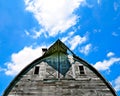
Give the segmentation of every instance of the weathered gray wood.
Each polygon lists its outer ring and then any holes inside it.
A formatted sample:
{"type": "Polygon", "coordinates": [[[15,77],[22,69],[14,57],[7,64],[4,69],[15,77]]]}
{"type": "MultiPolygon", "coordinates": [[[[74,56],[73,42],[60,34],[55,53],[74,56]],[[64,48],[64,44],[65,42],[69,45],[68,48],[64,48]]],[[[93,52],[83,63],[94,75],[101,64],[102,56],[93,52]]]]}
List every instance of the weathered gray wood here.
{"type": "Polygon", "coordinates": [[[78,57],[70,50],[59,40],[55,42],[55,44],[50,47],[46,53],[41,57],[34,61],[24,69],[21,72],[13,81],[10,85],[5,92],[6,93],[2,96],[116,96],[116,94],[112,88],[109,84],[93,67],[83,60],[78,57]],[[36,73],[35,71],[36,65],[38,69],[36,73]],[[82,67],[79,66],[84,66],[82,67]]]}
{"type": "Polygon", "coordinates": [[[36,65],[40,67],[40,71],[38,75],[34,74],[34,68],[33,68],[27,73],[21,79],[11,91],[9,95],[7,96],[91,96],[113,96],[111,92],[107,87],[103,81],[94,73],[88,68],[85,66],[84,65],[85,70],[85,74],[83,74],[81,75],[78,68],[79,67],[79,63],[74,64],[66,74],[67,75],[63,78],[62,74],[60,80],[55,79],[57,78],[57,71],[55,70],[51,67],[45,63],[41,62],[43,63],[41,64],[36,65]]]}

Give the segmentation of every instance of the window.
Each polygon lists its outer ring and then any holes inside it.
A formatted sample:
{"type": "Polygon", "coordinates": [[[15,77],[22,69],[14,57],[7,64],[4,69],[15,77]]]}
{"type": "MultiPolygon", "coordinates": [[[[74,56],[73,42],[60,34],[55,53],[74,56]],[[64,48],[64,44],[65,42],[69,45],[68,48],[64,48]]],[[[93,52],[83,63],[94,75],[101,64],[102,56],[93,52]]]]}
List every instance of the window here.
{"type": "Polygon", "coordinates": [[[84,69],[84,67],[83,66],[79,66],[80,74],[85,74],[84,69]]]}
{"type": "Polygon", "coordinates": [[[34,72],[34,74],[39,74],[39,66],[36,66],[34,72]]]}

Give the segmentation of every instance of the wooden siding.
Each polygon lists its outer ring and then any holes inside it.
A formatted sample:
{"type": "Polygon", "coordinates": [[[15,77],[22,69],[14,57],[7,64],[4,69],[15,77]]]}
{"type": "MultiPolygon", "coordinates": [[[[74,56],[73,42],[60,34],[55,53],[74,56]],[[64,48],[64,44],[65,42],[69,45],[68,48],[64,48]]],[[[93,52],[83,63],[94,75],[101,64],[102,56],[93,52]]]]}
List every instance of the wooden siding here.
{"type": "Polygon", "coordinates": [[[43,62],[37,65],[37,66],[41,67],[38,75],[34,74],[34,72],[35,68],[33,68],[28,72],[24,75],[23,76],[19,81],[13,88],[10,92],[8,96],[114,96],[104,82],[94,73],[88,68],[85,66],[84,65],[85,74],[80,74],[79,65],[82,65],[78,62],[77,62],[71,66],[70,70],[67,72],[65,78],[61,73],[60,77],[62,78],[57,78],[57,74],[58,72],[46,63],[43,62]]]}

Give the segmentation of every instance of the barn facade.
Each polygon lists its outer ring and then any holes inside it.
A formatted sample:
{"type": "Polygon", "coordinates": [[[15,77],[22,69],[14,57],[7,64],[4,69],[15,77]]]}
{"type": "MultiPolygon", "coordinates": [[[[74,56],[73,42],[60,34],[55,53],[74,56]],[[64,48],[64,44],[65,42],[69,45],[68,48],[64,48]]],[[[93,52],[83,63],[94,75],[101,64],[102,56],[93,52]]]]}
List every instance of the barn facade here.
{"type": "Polygon", "coordinates": [[[47,50],[48,49],[43,49],[43,50],[45,53],[39,58],[34,61],[22,70],[14,79],[6,89],[3,95],[4,96],[117,96],[115,91],[112,87],[97,70],[85,61],[80,58],[73,53],[64,43],[59,40],[58,40],[47,50]]]}

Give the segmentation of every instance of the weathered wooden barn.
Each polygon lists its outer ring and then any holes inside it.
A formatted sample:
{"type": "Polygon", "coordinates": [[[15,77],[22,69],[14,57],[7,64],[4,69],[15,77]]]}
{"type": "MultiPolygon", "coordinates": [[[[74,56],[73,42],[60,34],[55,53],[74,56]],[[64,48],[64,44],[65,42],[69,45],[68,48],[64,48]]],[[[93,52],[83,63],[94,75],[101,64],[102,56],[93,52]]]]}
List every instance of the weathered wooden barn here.
{"type": "Polygon", "coordinates": [[[80,58],[73,53],[66,45],[59,40],[58,40],[47,50],[48,49],[43,49],[43,50],[45,53],[39,58],[34,61],[21,71],[10,84],[6,89],[3,95],[4,96],[117,96],[115,91],[112,87],[97,70],[85,61],[80,58]]]}

